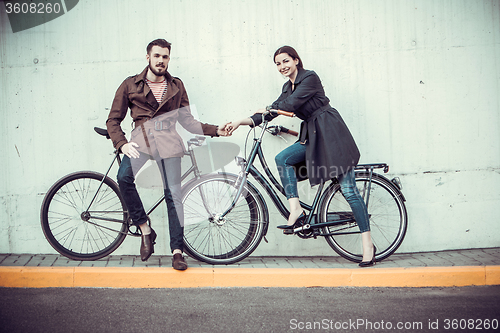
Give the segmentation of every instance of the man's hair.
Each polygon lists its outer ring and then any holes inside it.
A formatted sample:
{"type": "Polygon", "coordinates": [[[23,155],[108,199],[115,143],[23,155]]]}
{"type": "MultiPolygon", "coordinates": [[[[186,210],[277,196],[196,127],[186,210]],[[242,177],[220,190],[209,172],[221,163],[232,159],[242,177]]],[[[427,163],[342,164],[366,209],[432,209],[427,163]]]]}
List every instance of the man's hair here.
{"type": "Polygon", "coordinates": [[[151,50],[153,46],[158,46],[162,48],[168,48],[169,52],[171,51],[171,43],[170,43],[164,39],[156,39],[149,43],[147,47],[147,54],[150,54],[151,50]]]}
{"type": "Polygon", "coordinates": [[[289,46],[281,46],[274,54],[273,61],[275,61],[276,56],[280,54],[285,53],[287,54],[295,60],[296,59],[300,60],[297,66],[299,68],[303,68],[303,64],[297,52],[293,47],[289,46]]]}

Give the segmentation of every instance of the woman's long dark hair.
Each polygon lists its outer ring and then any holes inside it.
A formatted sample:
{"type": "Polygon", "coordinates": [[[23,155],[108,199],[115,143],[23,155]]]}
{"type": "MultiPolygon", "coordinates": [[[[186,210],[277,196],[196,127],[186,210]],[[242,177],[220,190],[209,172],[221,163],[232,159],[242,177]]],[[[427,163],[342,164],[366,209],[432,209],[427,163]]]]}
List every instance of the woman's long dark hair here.
{"type": "Polygon", "coordinates": [[[276,56],[280,54],[285,53],[287,54],[295,60],[296,59],[300,60],[297,66],[299,68],[303,68],[303,64],[297,52],[293,47],[289,46],[281,46],[274,54],[273,61],[275,61],[276,56]]]}

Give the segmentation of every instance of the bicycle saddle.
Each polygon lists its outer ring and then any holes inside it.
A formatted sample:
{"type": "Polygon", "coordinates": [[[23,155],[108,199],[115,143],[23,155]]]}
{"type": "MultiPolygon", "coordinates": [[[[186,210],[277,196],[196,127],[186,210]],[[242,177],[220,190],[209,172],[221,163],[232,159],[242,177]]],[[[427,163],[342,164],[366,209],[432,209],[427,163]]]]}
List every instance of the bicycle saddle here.
{"type": "Polygon", "coordinates": [[[95,132],[101,135],[107,137],[105,138],[110,139],[110,137],[108,133],[107,129],[100,128],[96,127],[94,127],[95,132]]]}

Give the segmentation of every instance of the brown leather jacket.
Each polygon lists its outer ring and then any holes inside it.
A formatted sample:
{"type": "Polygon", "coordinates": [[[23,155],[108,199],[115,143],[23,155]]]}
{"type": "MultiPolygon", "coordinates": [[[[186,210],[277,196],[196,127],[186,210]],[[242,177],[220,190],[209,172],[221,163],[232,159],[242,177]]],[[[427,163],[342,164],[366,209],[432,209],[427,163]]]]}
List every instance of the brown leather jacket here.
{"type": "MultiPolygon", "coordinates": [[[[120,126],[126,115],[129,108],[136,130],[140,128],[142,124],[151,119],[151,122],[155,122],[155,118],[163,115],[167,117],[171,123],[179,122],[184,128],[192,133],[213,136],[217,136],[217,126],[199,122],[192,115],[190,111],[188,98],[186,90],[182,82],[179,78],[173,77],[167,72],[165,76],[167,81],[167,91],[161,104],[158,103],[149,87],[146,83],[146,77],[148,66],[140,74],[126,78],[116,92],[110,112],[106,123],[109,134],[115,148],[120,149],[124,144],[128,142],[120,126]]],[[[170,127],[171,136],[164,137],[174,141],[169,143],[177,147],[179,145],[184,146],[181,138],[175,129],[175,126],[170,127]]],[[[169,144],[163,150],[162,156],[172,156],[169,152],[169,144]]],[[[163,130],[163,137],[165,133],[163,130]]]]}

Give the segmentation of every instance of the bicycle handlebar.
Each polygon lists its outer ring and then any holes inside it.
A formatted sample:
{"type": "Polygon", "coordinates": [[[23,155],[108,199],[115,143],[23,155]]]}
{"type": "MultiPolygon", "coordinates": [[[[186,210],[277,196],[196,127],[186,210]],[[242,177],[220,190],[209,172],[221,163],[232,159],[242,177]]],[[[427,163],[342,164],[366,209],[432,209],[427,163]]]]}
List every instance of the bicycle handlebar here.
{"type": "Polygon", "coordinates": [[[270,112],[277,113],[278,115],[282,115],[290,117],[295,117],[295,114],[292,112],[285,111],[281,110],[270,110],[270,112]]]}
{"type": "Polygon", "coordinates": [[[286,133],[294,136],[298,136],[299,134],[298,132],[291,130],[285,127],[280,125],[275,125],[277,126],[271,126],[267,128],[267,131],[271,134],[275,136],[280,134],[281,133],[286,133]]]}
{"type": "MultiPolygon", "coordinates": [[[[289,117],[295,117],[295,113],[282,110],[273,110],[275,109],[268,111],[279,115],[283,115],[289,117]]],[[[278,126],[279,132],[287,133],[294,136],[298,136],[299,134],[298,132],[294,131],[282,126],[278,126]]]]}
{"type": "Polygon", "coordinates": [[[284,133],[287,133],[294,136],[298,136],[299,134],[298,132],[294,131],[282,126],[279,127],[281,127],[280,131],[284,133]]]}

